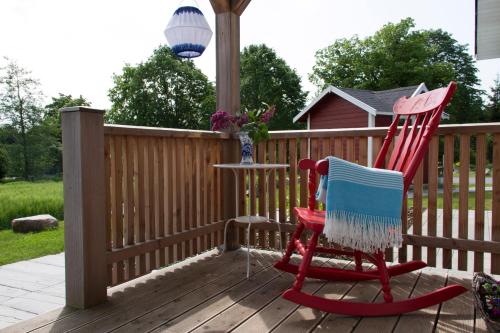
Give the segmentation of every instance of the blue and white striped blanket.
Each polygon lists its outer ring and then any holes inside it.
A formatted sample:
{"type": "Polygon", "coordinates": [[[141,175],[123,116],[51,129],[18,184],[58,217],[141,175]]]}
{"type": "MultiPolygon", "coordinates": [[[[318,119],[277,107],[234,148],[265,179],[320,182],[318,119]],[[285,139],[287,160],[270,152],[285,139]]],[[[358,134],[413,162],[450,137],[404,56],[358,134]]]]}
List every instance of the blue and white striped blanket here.
{"type": "Polygon", "coordinates": [[[328,240],[337,244],[366,252],[374,252],[379,249],[384,249],[388,247],[401,247],[402,242],[401,214],[403,195],[403,177],[401,172],[366,167],[351,163],[335,157],[327,157],[329,164],[328,176],[322,176],[319,188],[316,194],[317,200],[326,203],[326,217],[324,233],[328,240]]]}

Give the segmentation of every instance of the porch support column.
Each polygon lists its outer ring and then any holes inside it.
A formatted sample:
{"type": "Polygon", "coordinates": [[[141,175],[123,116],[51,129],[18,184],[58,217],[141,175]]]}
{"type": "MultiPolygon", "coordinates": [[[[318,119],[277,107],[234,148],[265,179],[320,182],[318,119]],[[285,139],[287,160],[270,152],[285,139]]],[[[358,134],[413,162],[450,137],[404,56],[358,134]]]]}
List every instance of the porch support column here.
{"type": "Polygon", "coordinates": [[[70,107],[61,109],[63,153],[64,210],[65,224],[65,263],[66,305],[82,309],[104,302],[107,297],[106,249],[105,190],[104,157],[104,128],[103,117],[104,111],[81,107],[70,107]]]}
{"type": "MultiPolygon", "coordinates": [[[[240,16],[251,0],[210,0],[211,4],[216,15],[216,94],[217,108],[225,111],[235,116],[240,107],[240,16]]],[[[223,218],[228,219],[235,216],[236,212],[236,203],[235,180],[231,170],[223,170],[223,218]]],[[[238,163],[240,159],[239,156],[238,140],[226,140],[222,150],[222,163],[238,163]]],[[[228,249],[234,249],[238,247],[235,230],[232,226],[228,233],[228,239],[227,243],[228,249]]]]}

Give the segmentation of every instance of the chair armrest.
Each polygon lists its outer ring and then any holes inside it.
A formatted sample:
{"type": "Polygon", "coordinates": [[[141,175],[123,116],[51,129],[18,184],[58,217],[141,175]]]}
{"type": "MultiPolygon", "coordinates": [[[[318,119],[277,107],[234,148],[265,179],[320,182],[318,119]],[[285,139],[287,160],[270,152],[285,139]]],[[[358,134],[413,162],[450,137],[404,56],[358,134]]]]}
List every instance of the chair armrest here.
{"type": "Polygon", "coordinates": [[[329,163],[327,159],[322,159],[317,162],[315,166],[316,171],[321,175],[328,175],[328,173],[329,163]]]}

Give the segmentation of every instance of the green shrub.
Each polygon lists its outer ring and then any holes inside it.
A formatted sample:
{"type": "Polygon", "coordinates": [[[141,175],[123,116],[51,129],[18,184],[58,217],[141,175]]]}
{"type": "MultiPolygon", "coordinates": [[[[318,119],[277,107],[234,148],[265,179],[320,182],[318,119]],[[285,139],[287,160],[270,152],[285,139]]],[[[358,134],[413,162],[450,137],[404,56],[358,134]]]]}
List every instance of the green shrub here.
{"type": "Polygon", "coordinates": [[[10,228],[11,219],[21,217],[42,214],[49,214],[60,220],[63,220],[63,190],[62,181],[43,181],[33,182],[18,181],[0,184],[0,230],[10,228]]]}
{"type": "Polygon", "coordinates": [[[3,146],[0,146],[0,180],[4,178],[6,176],[8,168],[8,163],[9,161],[7,151],[3,146]]]}

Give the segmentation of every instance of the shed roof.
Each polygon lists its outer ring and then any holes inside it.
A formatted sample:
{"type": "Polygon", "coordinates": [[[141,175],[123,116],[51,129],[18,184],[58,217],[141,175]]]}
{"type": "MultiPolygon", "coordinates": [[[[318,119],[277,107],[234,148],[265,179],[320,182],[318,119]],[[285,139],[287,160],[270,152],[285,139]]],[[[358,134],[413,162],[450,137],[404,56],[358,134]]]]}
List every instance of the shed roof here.
{"type": "Polygon", "coordinates": [[[396,100],[403,96],[409,97],[415,95],[428,91],[428,90],[424,83],[419,84],[421,85],[417,85],[380,91],[376,91],[348,88],[338,88],[333,86],[329,86],[293,119],[294,122],[300,121],[304,121],[307,113],[321,100],[330,93],[337,95],[347,100],[367,112],[373,115],[393,115],[392,109],[396,100]]]}

